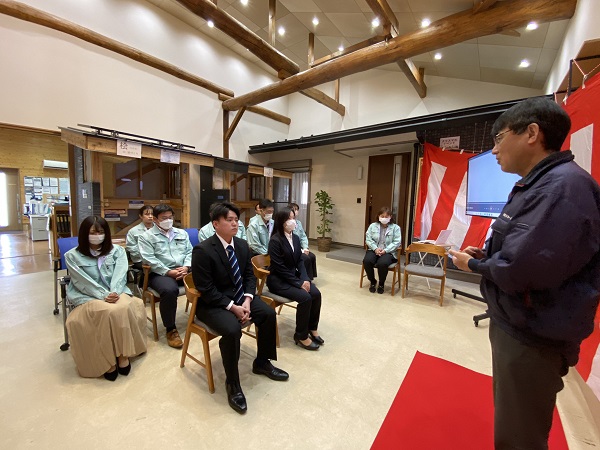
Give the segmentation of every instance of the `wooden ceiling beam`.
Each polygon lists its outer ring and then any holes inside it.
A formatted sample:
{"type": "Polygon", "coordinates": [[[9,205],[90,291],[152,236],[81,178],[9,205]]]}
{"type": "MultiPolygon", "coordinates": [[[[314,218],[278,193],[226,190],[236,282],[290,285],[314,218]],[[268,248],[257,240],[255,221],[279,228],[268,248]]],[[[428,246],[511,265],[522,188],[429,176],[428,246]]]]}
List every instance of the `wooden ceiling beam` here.
{"type": "Polygon", "coordinates": [[[373,12],[377,17],[381,19],[384,24],[391,24],[392,27],[396,35],[399,34],[399,23],[397,18],[387,2],[387,0],[365,0],[373,12]]]}
{"type": "Polygon", "coordinates": [[[487,10],[474,13],[472,9],[454,14],[433,23],[428,27],[396,37],[386,42],[373,45],[309,69],[278,82],[224,102],[224,107],[233,111],[242,107],[256,104],[303,90],[350,75],[431,51],[483,36],[495,34],[508,29],[514,29],[524,26],[530,21],[546,22],[570,18],[574,14],[577,0],[505,0],[487,10]]]}
{"type": "Polygon", "coordinates": [[[427,88],[424,81],[424,68],[417,68],[414,64],[409,58],[405,60],[398,60],[397,64],[402,71],[407,77],[410,82],[417,92],[420,98],[425,98],[427,94],[427,88]]]}
{"type": "Polygon", "coordinates": [[[498,0],[482,0],[475,4],[473,10],[474,13],[481,12],[487,10],[493,6],[497,1],[498,0]]]}
{"type": "Polygon", "coordinates": [[[215,27],[234,39],[268,65],[277,71],[282,69],[294,74],[299,72],[299,66],[294,62],[278,51],[271,45],[254,33],[233,17],[221,9],[217,8],[210,0],[176,0],[193,13],[207,21],[211,19],[215,27]]]}
{"type": "MultiPolygon", "coordinates": [[[[257,106],[251,106],[247,108],[248,111],[271,119],[290,126],[291,119],[288,117],[275,112],[265,108],[257,106]]],[[[232,98],[233,97],[222,94],[219,94],[219,100],[223,102],[232,98]]]]}
{"type": "Polygon", "coordinates": [[[0,13],[56,30],[119,54],[128,58],[149,66],[183,80],[218,94],[221,93],[233,96],[233,91],[185,71],[174,65],[134,48],[100,34],[89,29],[19,2],[8,0],[0,0],[0,13]]]}
{"type": "Polygon", "coordinates": [[[327,95],[321,91],[315,88],[310,88],[300,91],[299,93],[314,100],[338,113],[339,115],[344,116],[345,114],[345,107],[333,98],[327,95]]]}
{"type": "Polygon", "coordinates": [[[314,61],[309,67],[314,67],[322,64],[326,62],[340,57],[349,54],[353,52],[370,46],[377,43],[382,42],[391,37],[391,35],[377,35],[346,48],[341,51],[335,52],[331,54],[314,61]]]}
{"type": "Polygon", "coordinates": [[[230,138],[238,124],[243,114],[246,110],[246,107],[241,107],[237,112],[235,117],[233,121],[229,127],[223,138],[225,141],[229,141],[230,138]]]}

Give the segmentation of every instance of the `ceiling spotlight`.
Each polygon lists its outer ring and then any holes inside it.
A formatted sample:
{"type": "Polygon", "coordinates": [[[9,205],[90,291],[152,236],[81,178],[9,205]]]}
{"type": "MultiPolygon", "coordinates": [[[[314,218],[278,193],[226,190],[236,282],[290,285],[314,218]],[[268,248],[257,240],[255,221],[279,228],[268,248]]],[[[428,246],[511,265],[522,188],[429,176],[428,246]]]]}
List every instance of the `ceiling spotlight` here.
{"type": "Polygon", "coordinates": [[[316,17],[315,16],[312,20],[313,25],[316,26],[319,24],[319,19],[316,17]]]}
{"type": "Polygon", "coordinates": [[[421,22],[421,28],[425,28],[429,26],[431,24],[431,20],[428,18],[423,18],[421,22]]]}
{"type": "Polygon", "coordinates": [[[245,6],[248,5],[248,0],[240,0],[241,4],[245,6]]]}
{"type": "Polygon", "coordinates": [[[344,50],[344,46],[342,45],[341,45],[338,47],[338,51],[341,52],[345,51],[344,50]]]}
{"type": "Polygon", "coordinates": [[[213,28],[214,26],[214,22],[212,20],[208,20],[207,25],[209,26],[207,27],[213,28]]]}
{"type": "Polygon", "coordinates": [[[442,54],[438,52],[439,53],[435,53],[434,58],[436,60],[441,60],[442,58],[442,54]]]}
{"type": "Polygon", "coordinates": [[[372,21],[371,23],[372,27],[378,27],[380,25],[380,21],[378,17],[375,17],[372,21]]]}
{"type": "Polygon", "coordinates": [[[285,28],[282,26],[281,25],[278,29],[278,33],[281,37],[282,36],[285,34],[285,28]]]}
{"type": "Polygon", "coordinates": [[[530,30],[534,30],[538,28],[538,24],[536,22],[532,21],[527,24],[526,29],[532,31],[530,30]]]}
{"type": "Polygon", "coordinates": [[[522,59],[519,65],[520,68],[526,68],[530,66],[530,62],[526,59],[522,59]]]}

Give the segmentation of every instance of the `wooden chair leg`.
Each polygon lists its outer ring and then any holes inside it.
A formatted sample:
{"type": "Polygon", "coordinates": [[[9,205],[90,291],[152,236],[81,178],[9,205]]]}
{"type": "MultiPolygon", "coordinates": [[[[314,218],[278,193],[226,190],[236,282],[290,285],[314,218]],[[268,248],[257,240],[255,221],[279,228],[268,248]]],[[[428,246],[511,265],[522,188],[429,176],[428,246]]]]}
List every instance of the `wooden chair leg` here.
{"type": "Polygon", "coordinates": [[[188,310],[188,309],[191,303],[188,298],[186,301],[186,306],[185,311],[187,314],[188,310]]]}
{"type": "Polygon", "coordinates": [[[157,320],[156,317],[156,305],[155,298],[153,295],[151,298],[151,308],[152,320],[154,339],[156,341],[158,341],[157,320]]]}
{"type": "Polygon", "coordinates": [[[395,294],[395,288],[397,276],[397,268],[396,266],[393,270],[393,278],[391,294],[393,297],[395,294]]]}
{"type": "Polygon", "coordinates": [[[359,287],[361,288],[363,287],[364,273],[364,262],[361,266],[360,284],[359,287]]]}
{"type": "Polygon", "coordinates": [[[440,300],[439,305],[442,306],[443,304],[443,300],[445,284],[445,277],[441,279],[441,287],[440,300]]]}
{"type": "Polygon", "coordinates": [[[208,336],[204,335],[200,335],[201,338],[204,352],[205,364],[205,368],[207,375],[207,380],[210,394],[215,392],[215,388],[213,375],[212,366],[208,336]]]}
{"type": "Polygon", "coordinates": [[[401,293],[401,297],[404,298],[405,296],[405,290],[407,286],[408,280],[408,274],[405,270],[402,285],[401,293]]]}
{"type": "MultiPolygon", "coordinates": [[[[277,314],[280,315],[283,305],[283,304],[284,303],[280,304],[277,310],[277,314]]],[[[275,308],[277,308],[276,306],[275,308]]]]}
{"type": "Polygon", "coordinates": [[[188,353],[189,344],[191,336],[191,333],[189,329],[186,329],[186,332],[184,337],[184,341],[182,349],[182,352],[180,364],[180,368],[183,368],[185,364],[186,357],[188,353]]]}

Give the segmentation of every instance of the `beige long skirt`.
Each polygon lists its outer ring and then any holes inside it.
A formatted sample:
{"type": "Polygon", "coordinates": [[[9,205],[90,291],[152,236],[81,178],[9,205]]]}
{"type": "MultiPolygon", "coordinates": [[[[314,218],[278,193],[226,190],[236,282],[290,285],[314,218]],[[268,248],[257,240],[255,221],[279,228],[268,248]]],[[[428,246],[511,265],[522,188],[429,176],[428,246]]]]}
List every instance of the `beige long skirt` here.
{"type": "Polygon", "coordinates": [[[128,357],[136,356],[146,351],[146,313],[143,301],[139,298],[121,294],[120,299],[115,303],[108,303],[102,300],[91,300],[76,308],[68,315],[66,323],[71,345],[70,349],[78,371],[82,377],[99,377],[116,364],[116,357],[122,355],[128,357]]]}

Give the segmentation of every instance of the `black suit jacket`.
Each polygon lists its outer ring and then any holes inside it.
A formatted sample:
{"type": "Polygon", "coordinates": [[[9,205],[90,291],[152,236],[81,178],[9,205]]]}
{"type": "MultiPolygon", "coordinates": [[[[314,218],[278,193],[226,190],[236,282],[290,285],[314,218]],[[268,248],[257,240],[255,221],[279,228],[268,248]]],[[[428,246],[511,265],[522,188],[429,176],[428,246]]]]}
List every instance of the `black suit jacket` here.
{"type": "MultiPolygon", "coordinates": [[[[234,298],[235,288],[235,282],[226,251],[216,234],[194,247],[192,255],[192,274],[196,288],[201,294],[200,301],[197,307],[226,308],[234,298]]],[[[233,237],[235,251],[242,278],[243,292],[255,294],[256,290],[256,283],[251,262],[250,248],[245,240],[233,237]]]]}
{"type": "Polygon", "coordinates": [[[301,258],[301,247],[299,237],[292,233],[292,238],[294,246],[293,251],[286,237],[274,232],[270,240],[268,250],[271,259],[270,274],[267,280],[267,287],[275,292],[279,290],[288,288],[290,285],[299,288],[301,287],[304,281],[310,281],[306,271],[305,265],[301,258]]]}

